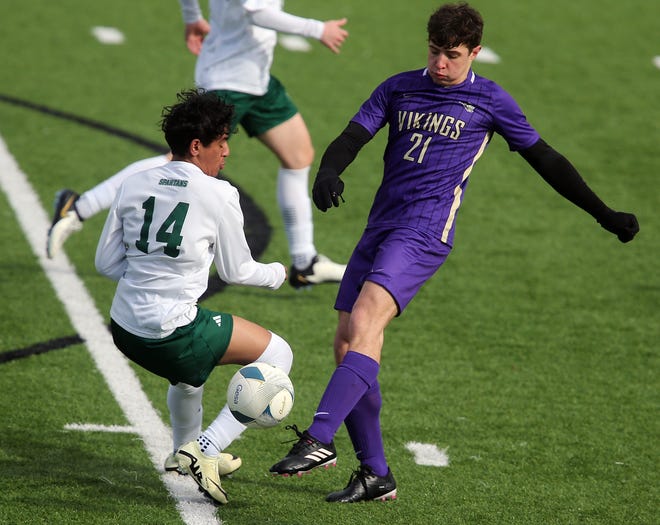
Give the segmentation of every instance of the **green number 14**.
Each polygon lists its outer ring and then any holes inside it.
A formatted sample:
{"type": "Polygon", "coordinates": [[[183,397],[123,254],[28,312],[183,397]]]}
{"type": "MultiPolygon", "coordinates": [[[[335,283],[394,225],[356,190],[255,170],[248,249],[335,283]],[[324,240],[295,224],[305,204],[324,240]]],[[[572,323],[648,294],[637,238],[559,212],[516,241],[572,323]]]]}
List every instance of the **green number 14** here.
{"type": "MultiPolygon", "coordinates": [[[[183,240],[181,233],[183,226],[189,207],[189,203],[179,202],[161,225],[156,234],[156,242],[165,243],[164,253],[171,257],[177,257],[180,252],[179,247],[183,240]]],[[[151,196],[142,203],[142,207],[145,211],[144,220],[141,230],[139,240],[136,241],[136,248],[144,253],[148,253],[149,241],[149,233],[153,217],[155,205],[155,197],[151,196]]]]}

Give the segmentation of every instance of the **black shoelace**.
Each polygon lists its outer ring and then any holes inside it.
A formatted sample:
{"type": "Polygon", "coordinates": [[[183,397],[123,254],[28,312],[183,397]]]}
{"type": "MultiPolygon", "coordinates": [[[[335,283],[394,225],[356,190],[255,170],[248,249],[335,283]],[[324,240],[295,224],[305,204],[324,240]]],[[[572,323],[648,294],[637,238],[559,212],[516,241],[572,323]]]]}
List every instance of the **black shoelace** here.
{"type": "MultiPolygon", "coordinates": [[[[294,424],[285,426],[285,430],[293,430],[296,434],[298,439],[296,444],[292,448],[289,454],[290,455],[296,454],[307,447],[312,442],[309,436],[305,436],[305,434],[298,429],[297,425],[294,424]]],[[[292,442],[297,440],[293,439],[293,440],[284,441],[283,444],[292,442]]]]}

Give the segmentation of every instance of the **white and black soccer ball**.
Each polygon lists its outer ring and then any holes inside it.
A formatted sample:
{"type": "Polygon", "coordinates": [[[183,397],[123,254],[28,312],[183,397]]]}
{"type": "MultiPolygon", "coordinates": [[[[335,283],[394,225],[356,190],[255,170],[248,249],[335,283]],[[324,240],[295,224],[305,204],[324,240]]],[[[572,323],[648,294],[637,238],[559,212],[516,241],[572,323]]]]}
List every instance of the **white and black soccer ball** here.
{"type": "Polygon", "coordinates": [[[252,428],[266,428],[276,426],[289,414],[293,406],[294,398],[294,387],[288,375],[280,368],[263,362],[255,362],[243,367],[236,372],[229,383],[227,391],[227,403],[232,414],[241,423],[252,428]]]}

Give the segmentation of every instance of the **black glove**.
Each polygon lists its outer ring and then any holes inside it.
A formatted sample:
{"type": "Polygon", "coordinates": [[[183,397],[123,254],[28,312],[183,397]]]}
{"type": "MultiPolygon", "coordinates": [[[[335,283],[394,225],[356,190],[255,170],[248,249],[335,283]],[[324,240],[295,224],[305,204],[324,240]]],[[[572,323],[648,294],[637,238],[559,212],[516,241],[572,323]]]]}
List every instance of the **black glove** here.
{"type": "Polygon", "coordinates": [[[625,243],[632,240],[639,230],[639,225],[636,217],[634,214],[610,210],[604,216],[598,219],[599,224],[608,231],[616,235],[621,242],[625,243]]]}
{"type": "Polygon", "coordinates": [[[315,179],[312,192],[313,201],[318,209],[324,212],[332,206],[339,207],[339,198],[344,202],[342,195],[344,188],[344,183],[335,172],[326,170],[318,172],[315,179]]]}

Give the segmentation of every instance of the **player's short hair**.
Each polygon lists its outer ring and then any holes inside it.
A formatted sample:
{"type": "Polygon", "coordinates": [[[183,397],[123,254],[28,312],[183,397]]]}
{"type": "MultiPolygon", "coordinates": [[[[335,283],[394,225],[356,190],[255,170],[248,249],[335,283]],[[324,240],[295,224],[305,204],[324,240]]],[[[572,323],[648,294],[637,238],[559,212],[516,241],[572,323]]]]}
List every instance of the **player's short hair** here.
{"type": "Polygon", "coordinates": [[[459,3],[442,5],[430,17],[427,25],[428,41],[443,49],[450,49],[463,44],[471,51],[480,44],[483,31],[483,20],[479,12],[464,2],[459,3]]]}
{"type": "Polygon", "coordinates": [[[232,121],[234,114],[234,106],[226,103],[215,93],[201,89],[190,89],[177,93],[177,103],[163,108],[162,114],[161,127],[172,153],[179,156],[187,155],[190,144],[194,139],[199,139],[204,146],[208,146],[212,142],[222,136],[230,134],[232,127],[232,121]]]}

